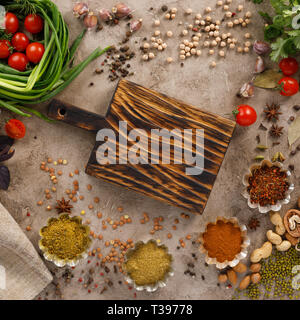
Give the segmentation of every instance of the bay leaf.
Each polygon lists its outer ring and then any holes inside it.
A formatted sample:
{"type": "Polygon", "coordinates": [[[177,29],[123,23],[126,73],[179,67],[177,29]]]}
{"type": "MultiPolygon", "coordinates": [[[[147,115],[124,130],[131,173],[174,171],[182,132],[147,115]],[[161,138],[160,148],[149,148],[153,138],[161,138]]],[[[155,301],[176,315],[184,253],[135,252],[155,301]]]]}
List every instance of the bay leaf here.
{"type": "Polygon", "coordinates": [[[262,73],[257,75],[254,80],[253,82],[254,86],[267,89],[273,89],[277,87],[278,87],[278,81],[283,77],[281,72],[275,70],[269,69],[262,73]]]}
{"type": "Polygon", "coordinates": [[[290,125],[288,129],[288,141],[290,146],[298,140],[299,137],[300,139],[300,117],[298,116],[290,125]]]}

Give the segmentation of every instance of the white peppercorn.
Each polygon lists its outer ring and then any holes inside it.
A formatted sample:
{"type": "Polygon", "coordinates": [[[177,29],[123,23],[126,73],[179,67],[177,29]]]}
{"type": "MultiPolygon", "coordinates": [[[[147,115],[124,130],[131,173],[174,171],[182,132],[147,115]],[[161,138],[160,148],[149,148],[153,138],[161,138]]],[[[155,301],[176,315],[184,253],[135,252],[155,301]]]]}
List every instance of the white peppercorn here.
{"type": "Polygon", "coordinates": [[[197,13],[195,17],[195,19],[200,20],[202,17],[203,16],[199,13],[197,13]]]}
{"type": "Polygon", "coordinates": [[[189,8],[185,10],[185,13],[188,15],[192,14],[193,10],[190,8],[189,8]]]}
{"type": "Polygon", "coordinates": [[[221,21],[220,20],[216,20],[215,23],[218,27],[221,23],[221,21]]]}
{"type": "Polygon", "coordinates": [[[213,60],[210,64],[210,65],[212,68],[216,67],[216,62],[214,61],[213,60]]]}
{"type": "Polygon", "coordinates": [[[245,33],[244,37],[247,39],[250,39],[251,38],[251,34],[249,33],[245,33]]]}
{"type": "Polygon", "coordinates": [[[231,18],[232,16],[232,12],[228,11],[227,11],[225,15],[227,18],[231,18]]]}
{"type": "Polygon", "coordinates": [[[234,19],[233,23],[236,25],[240,24],[239,23],[239,20],[238,19],[234,19]]]}
{"type": "Polygon", "coordinates": [[[166,59],[167,63],[172,63],[173,62],[173,58],[171,57],[169,57],[166,59]]]}
{"type": "Polygon", "coordinates": [[[142,59],[145,61],[147,61],[149,58],[150,57],[146,54],[142,56],[142,59]]]}
{"type": "Polygon", "coordinates": [[[188,45],[189,43],[189,42],[186,38],[183,42],[184,45],[188,45]]]}
{"type": "Polygon", "coordinates": [[[186,56],[185,58],[185,55],[180,55],[180,59],[183,60],[185,60],[186,56]]]}
{"type": "Polygon", "coordinates": [[[170,13],[166,13],[165,16],[165,18],[169,20],[171,17],[170,13]]]}
{"type": "Polygon", "coordinates": [[[188,34],[188,30],[184,29],[183,31],[182,29],[182,35],[184,36],[188,34]]]}
{"type": "Polygon", "coordinates": [[[163,43],[162,45],[163,49],[166,49],[167,47],[167,43],[163,43]]]}
{"type": "Polygon", "coordinates": [[[213,19],[209,16],[208,16],[204,19],[208,22],[211,22],[212,20],[213,19]]]}
{"type": "Polygon", "coordinates": [[[154,23],[155,26],[159,26],[160,24],[160,20],[155,20],[154,23]]]}
{"type": "Polygon", "coordinates": [[[228,5],[224,5],[223,9],[225,10],[223,11],[228,11],[229,10],[229,6],[228,5]]]}
{"type": "Polygon", "coordinates": [[[155,30],[154,34],[155,36],[159,36],[161,34],[160,31],[161,30],[155,30]]]}
{"type": "Polygon", "coordinates": [[[146,42],[143,44],[143,48],[145,49],[149,49],[150,48],[150,44],[146,42]]]}
{"type": "Polygon", "coordinates": [[[250,18],[252,15],[250,11],[247,11],[245,14],[246,19],[247,18],[250,18]]]}
{"type": "Polygon", "coordinates": [[[173,21],[176,17],[176,14],[171,14],[171,18],[173,21]]]}
{"type": "Polygon", "coordinates": [[[250,51],[249,47],[245,47],[244,50],[245,53],[248,53],[250,51]]]}
{"type": "Polygon", "coordinates": [[[205,11],[206,13],[210,13],[212,11],[211,7],[206,7],[205,11]]]}
{"type": "Polygon", "coordinates": [[[227,27],[232,28],[234,24],[232,21],[230,21],[227,23],[227,27]]]}
{"type": "Polygon", "coordinates": [[[199,44],[199,42],[195,41],[193,43],[193,47],[197,47],[199,44]]]}
{"type": "Polygon", "coordinates": [[[223,4],[223,1],[219,0],[218,2],[217,0],[217,5],[220,6],[224,5],[223,4]]]}
{"type": "Polygon", "coordinates": [[[160,45],[157,47],[158,51],[162,51],[163,49],[162,45],[160,45]]]}
{"type": "Polygon", "coordinates": [[[207,26],[203,29],[207,32],[211,31],[210,30],[210,27],[208,26],[207,26]]]}
{"type": "Polygon", "coordinates": [[[235,48],[235,44],[234,43],[230,43],[229,47],[230,49],[234,49],[235,48]]]}
{"type": "Polygon", "coordinates": [[[197,36],[193,36],[192,39],[194,41],[199,41],[199,37],[197,36]]]}
{"type": "Polygon", "coordinates": [[[241,53],[242,51],[243,53],[243,48],[241,47],[237,47],[237,52],[241,53]]]}
{"type": "Polygon", "coordinates": [[[190,57],[191,55],[190,51],[189,53],[188,51],[186,54],[186,57],[190,57]]]}
{"type": "Polygon", "coordinates": [[[204,41],[203,46],[205,47],[209,47],[210,46],[210,42],[208,41],[204,41]]]}
{"type": "Polygon", "coordinates": [[[180,50],[180,55],[184,55],[185,54],[185,50],[180,50]]]}
{"type": "Polygon", "coordinates": [[[201,50],[197,50],[196,54],[198,55],[196,56],[199,56],[203,53],[202,52],[201,50]]]}
{"type": "Polygon", "coordinates": [[[220,46],[222,47],[226,47],[226,42],[222,41],[221,40],[220,46]]]}
{"type": "Polygon", "coordinates": [[[201,26],[205,26],[206,24],[204,20],[201,20],[200,23],[201,26]]]}
{"type": "Polygon", "coordinates": [[[246,41],[244,45],[246,46],[244,47],[250,47],[252,45],[250,41],[246,41]]]}
{"type": "Polygon", "coordinates": [[[243,5],[238,5],[237,9],[240,13],[243,9],[243,5]]]}
{"type": "Polygon", "coordinates": [[[215,41],[218,42],[222,41],[221,40],[221,38],[220,37],[216,37],[215,41]]]}
{"type": "Polygon", "coordinates": [[[213,47],[217,46],[217,44],[218,44],[216,40],[213,40],[211,43],[212,48],[213,47]]]}
{"type": "Polygon", "coordinates": [[[160,46],[163,42],[163,40],[159,38],[158,40],[157,38],[157,42],[160,46]]]}
{"type": "Polygon", "coordinates": [[[214,54],[214,50],[212,49],[210,49],[209,52],[210,55],[213,55],[214,54]]]}
{"type": "Polygon", "coordinates": [[[200,20],[195,20],[195,24],[198,25],[200,24],[200,20]]]}
{"type": "Polygon", "coordinates": [[[218,37],[220,33],[218,32],[220,31],[214,31],[213,35],[215,36],[213,37],[218,37]]]}
{"type": "Polygon", "coordinates": [[[192,48],[194,49],[190,49],[192,50],[190,51],[192,55],[195,55],[196,53],[196,49],[192,48]]]}
{"type": "Polygon", "coordinates": [[[187,46],[186,48],[185,46],[185,52],[189,52],[191,49],[191,48],[187,46]]]}

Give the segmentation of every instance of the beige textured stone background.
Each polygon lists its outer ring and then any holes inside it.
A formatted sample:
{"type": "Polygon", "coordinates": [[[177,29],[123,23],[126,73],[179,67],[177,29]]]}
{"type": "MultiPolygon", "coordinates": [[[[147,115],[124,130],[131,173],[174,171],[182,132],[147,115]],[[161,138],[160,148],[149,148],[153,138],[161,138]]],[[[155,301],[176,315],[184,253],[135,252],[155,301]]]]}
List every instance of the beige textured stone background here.
{"type": "MultiPolygon", "coordinates": [[[[203,216],[194,216],[181,222],[176,232],[171,229],[173,220],[179,217],[181,210],[164,204],[122,188],[111,185],[84,174],[84,168],[96,138],[92,134],[60,123],[50,124],[45,123],[36,118],[24,120],[28,130],[25,138],[15,144],[16,155],[7,163],[11,171],[12,179],[9,191],[0,191],[0,200],[25,231],[27,225],[32,225],[32,231],[26,233],[36,248],[39,237],[38,231],[55,212],[47,212],[44,207],[37,207],[36,202],[43,198],[44,188],[51,186],[46,174],[39,170],[39,164],[48,157],[68,159],[69,165],[64,170],[64,174],[59,180],[57,198],[61,197],[65,189],[71,187],[72,181],[68,176],[69,172],[77,168],[81,170],[79,180],[83,190],[88,182],[94,186],[91,193],[84,192],[87,200],[75,205],[73,212],[78,214],[90,204],[94,196],[99,196],[101,200],[94,212],[88,212],[85,217],[92,220],[92,227],[95,231],[100,232],[100,223],[95,214],[96,210],[102,210],[104,217],[118,217],[117,207],[121,205],[125,208],[125,213],[132,217],[133,223],[115,231],[103,231],[105,239],[115,238],[141,240],[150,240],[150,224],[140,225],[139,221],[144,211],[148,212],[151,218],[161,215],[165,217],[165,230],[155,234],[155,238],[161,239],[169,248],[174,257],[175,276],[168,283],[167,287],[152,294],[144,293],[137,293],[137,299],[230,299],[233,291],[217,286],[217,270],[213,267],[205,267],[203,257],[189,241],[185,249],[176,250],[178,239],[190,233],[195,239],[207,222],[215,220],[217,216],[236,217],[243,223],[247,223],[251,215],[259,215],[262,226],[250,234],[252,246],[261,245],[266,230],[270,227],[268,216],[249,209],[241,195],[242,177],[257,153],[255,149],[259,125],[263,120],[263,108],[266,102],[277,102],[281,104],[283,114],[280,118],[280,124],[286,128],[279,146],[272,148],[272,142],[265,131],[259,131],[262,143],[271,146],[265,154],[271,157],[278,150],[288,156],[287,134],[288,118],[295,113],[291,107],[299,101],[299,95],[288,99],[276,93],[257,89],[254,97],[249,102],[258,112],[258,122],[249,128],[237,127],[203,216]],[[198,258],[195,264],[196,279],[183,274],[188,262],[194,262],[191,253],[196,253],[198,258]],[[165,239],[167,231],[173,232],[173,240],[165,239]],[[31,213],[31,217],[26,217],[27,207],[31,213]]],[[[200,58],[186,60],[182,69],[178,57],[179,33],[182,28],[177,25],[179,20],[185,21],[183,17],[183,9],[190,7],[202,13],[206,5],[215,8],[215,0],[194,1],[144,0],[127,0],[128,5],[135,10],[134,16],[143,18],[144,26],[131,40],[131,46],[135,48],[138,54],[136,59],[130,62],[135,73],[131,80],[210,111],[229,117],[233,107],[242,101],[235,95],[240,86],[251,78],[256,58],[255,54],[239,54],[230,51],[225,60],[208,56],[205,50],[200,58]],[[153,61],[147,63],[140,60],[139,48],[145,36],[149,38],[154,29],[152,25],[153,19],[156,15],[161,18],[162,25],[159,30],[165,31],[171,29],[175,35],[168,43],[168,48],[153,61]],[[175,21],[165,21],[158,10],[163,4],[178,8],[179,12],[175,21]],[[165,59],[171,55],[175,61],[171,66],[166,64],[165,59]],[[209,62],[214,59],[218,62],[214,70],[209,67],[209,62]],[[153,12],[148,11],[150,7],[154,8],[153,12]]],[[[96,76],[93,72],[103,59],[100,58],[89,66],[59,97],[62,100],[104,115],[116,83],[107,80],[107,73],[96,76]],[[95,84],[92,88],[88,86],[91,81],[95,84]]],[[[98,289],[88,294],[77,281],[81,269],[88,268],[85,262],[74,271],[75,279],[70,283],[61,287],[65,299],[133,299],[133,292],[117,283],[121,276],[110,275],[115,284],[101,296],[98,289]]],[[[113,28],[105,27],[103,31],[97,33],[89,32],[76,55],[79,62],[99,45],[103,47],[119,42],[124,34],[124,22],[123,27],[117,26],[113,28]]],[[[243,4],[245,9],[254,12],[251,26],[247,29],[255,38],[262,39],[263,22],[255,11],[255,6],[249,1],[233,0],[230,11],[235,11],[238,4],[243,4]]],[[[82,24],[72,16],[73,0],[62,1],[56,0],[69,26],[72,38],[82,30],[82,24]]],[[[92,8],[111,7],[112,1],[88,1],[92,8]]],[[[286,160],[286,164],[299,164],[299,154],[286,160]]],[[[299,194],[296,189],[292,196],[291,204],[284,207],[284,211],[293,205],[299,194]]],[[[241,40],[245,30],[238,28],[232,32],[241,40]]],[[[3,111],[1,117],[1,128],[10,115],[3,111]]],[[[52,285],[47,289],[50,299],[55,298],[52,285]]],[[[293,175],[298,188],[299,167],[293,175]]],[[[224,13],[219,9],[211,15],[222,17],[224,13]]],[[[105,247],[97,239],[93,246],[105,247]]],[[[103,282],[99,281],[99,288],[103,287],[103,282]]],[[[54,205],[54,198],[48,203],[54,205]]]]}

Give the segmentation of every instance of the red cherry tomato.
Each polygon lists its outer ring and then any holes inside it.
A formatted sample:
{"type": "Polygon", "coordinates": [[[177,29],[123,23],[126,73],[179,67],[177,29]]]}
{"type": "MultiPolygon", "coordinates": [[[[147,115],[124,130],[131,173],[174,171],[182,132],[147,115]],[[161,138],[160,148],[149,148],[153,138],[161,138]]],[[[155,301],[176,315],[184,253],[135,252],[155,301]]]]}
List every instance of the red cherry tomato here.
{"type": "Polygon", "coordinates": [[[42,18],[39,15],[35,14],[29,14],[25,19],[25,26],[26,30],[33,34],[36,34],[42,31],[43,29],[44,22],[42,18]]]}
{"type": "Polygon", "coordinates": [[[233,112],[233,113],[236,117],[236,121],[239,125],[244,126],[249,126],[256,122],[257,117],[257,113],[256,113],[255,109],[248,105],[239,105],[233,112]]]}
{"type": "Polygon", "coordinates": [[[10,42],[7,40],[0,40],[0,59],[7,59],[10,55],[12,51],[12,47],[10,42]]]}
{"type": "Polygon", "coordinates": [[[25,71],[28,63],[29,63],[29,61],[25,54],[21,53],[14,53],[9,57],[8,62],[8,64],[10,67],[22,72],[23,71],[25,71]]]}
{"type": "Polygon", "coordinates": [[[24,124],[19,120],[15,119],[10,119],[5,125],[5,130],[8,136],[13,139],[20,139],[24,137],[26,133],[26,128],[24,124]]]}
{"type": "Polygon", "coordinates": [[[40,43],[36,43],[38,42],[29,44],[27,48],[26,49],[26,55],[29,61],[36,64],[39,63],[42,58],[45,51],[45,50],[44,46],[40,43]]]}
{"type": "Polygon", "coordinates": [[[299,84],[297,80],[293,78],[289,77],[283,77],[278,83],[281,89],[280,94],[284,96],[291,96],[296,94],[299,90],[299,84]]]}
{"type": "Polygon", "coordinates": [[[12,12],[7,12],[5,18],[5,29],[7,33],[11,33],[12,34],[16,33],[19,27],[19,21],[15,14],[11,13],[12,12]]]}
{"type": "Polygon", "coordinates": [[[29,44],[29,40],[27,36],[23,33],[19,32],[15,34],[12,39],[12,44],[15,50],[21,52],[25,51],[27,47],[29,44]]]}
{"type": "Polygon", "coordinates": [[[295,58],[289,57],[290,58],[285,58],[280,61],[279,66],[284,75],[289,76],[293,75],[294,74],[298,71],[299,67],[297,60],[295,58]]]}

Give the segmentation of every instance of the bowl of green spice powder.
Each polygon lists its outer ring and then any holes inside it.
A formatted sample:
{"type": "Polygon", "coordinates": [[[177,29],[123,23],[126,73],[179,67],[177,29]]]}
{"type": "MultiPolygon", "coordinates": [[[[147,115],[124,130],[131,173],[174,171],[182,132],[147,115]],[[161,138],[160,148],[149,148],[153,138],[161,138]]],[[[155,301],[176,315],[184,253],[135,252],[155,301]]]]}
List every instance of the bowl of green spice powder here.
{"type": "Polygon", "coordinates": [[[40,234],[41,238],[39,242],[39,247],[42,251],[45,259],[53,262],[56,266],[61,267],[67,266],[73,267],[77,265],[80,260],[84,259],[88,256],[87,252],[91,244],[91,240],[89,237],[90,230],[88,226],[82,224],[82,219],[79,217],[71,217],[67,214],[63,214],[56,218],[49,218],[47,225],[40,230],[40,234]]]}
{"type": "Polygon", "coordinates": [[[124,269],[127,273],[126,281],[130,284],[132,284],[137,291],[145,290],[152,293],[161,287],[165,287],[168,276],[173,276],[172,263],[172,256],[168,253],[168,249],[166,246],[159,244],[154,240],[150,240],[146,243],[141,241],[136,243],[134,248],[129,250],[125,255],[124,269]]]}

